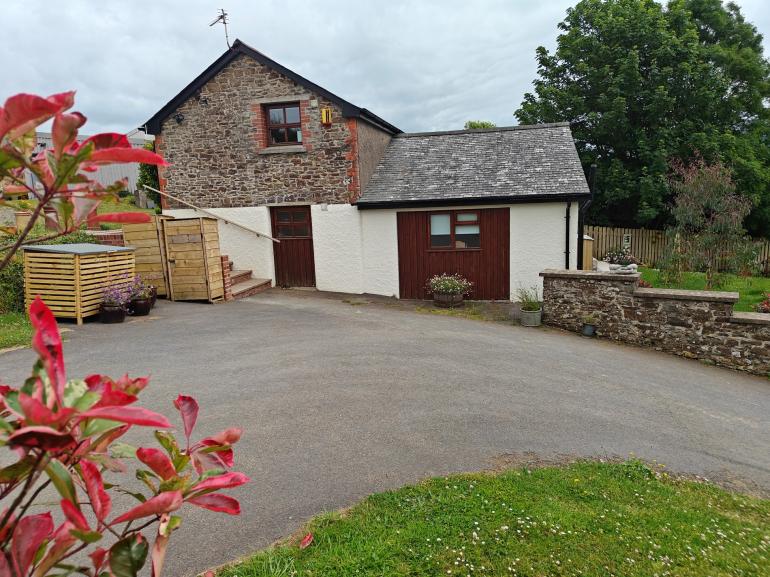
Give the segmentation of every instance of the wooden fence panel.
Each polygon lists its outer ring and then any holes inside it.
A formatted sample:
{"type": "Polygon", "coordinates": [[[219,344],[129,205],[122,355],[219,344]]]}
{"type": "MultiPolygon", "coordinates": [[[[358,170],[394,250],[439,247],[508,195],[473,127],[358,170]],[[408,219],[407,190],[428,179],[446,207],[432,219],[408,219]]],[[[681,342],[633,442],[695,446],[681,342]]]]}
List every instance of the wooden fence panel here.
{"type": "MultiPolygon", "coordinates": [[[[631,253],[639,259],[646,265],[656,267],[665,255],[666,245],[666,232],[661,230],[603,227],[586,225],[583,233],[593,238],[593,257],[600,260],[612,249],[621,248],[628,244],[631,253]]],[[[757,248],[757,261],[764,273],[770,275],[770,240],[760,240],[756,242],[757,248]]]]}

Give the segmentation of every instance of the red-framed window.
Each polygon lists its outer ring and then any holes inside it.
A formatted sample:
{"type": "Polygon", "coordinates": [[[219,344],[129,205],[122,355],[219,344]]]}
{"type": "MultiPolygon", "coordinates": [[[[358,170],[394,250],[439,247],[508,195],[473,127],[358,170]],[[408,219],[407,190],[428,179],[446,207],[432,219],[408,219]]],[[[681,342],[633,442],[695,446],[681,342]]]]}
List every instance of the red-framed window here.
{"type": "Polygon", "coordinates": [[[479,211],[443,211],[429,213],[429,224],[430,248],[434,250],[478,250],[481,246],[480,241],[481,237],[479,211]]]}
{"type": "Polygon", "coordinates": [[[274,223],[274,230],[278,239],[287,238],[312,238],[309,207],[305,206],[297,206],[295,207],[282,207],[274,209],[273,213],[274,223]]]}
{"type": "Polygon", "coordinates": [[[297,102],[274,105],[269,105],[265,107],[265,113],[267,121],[268,145],[272,146],[291,145],[302,144],[302,134],[301,123],[300,106],[297,102]]]}

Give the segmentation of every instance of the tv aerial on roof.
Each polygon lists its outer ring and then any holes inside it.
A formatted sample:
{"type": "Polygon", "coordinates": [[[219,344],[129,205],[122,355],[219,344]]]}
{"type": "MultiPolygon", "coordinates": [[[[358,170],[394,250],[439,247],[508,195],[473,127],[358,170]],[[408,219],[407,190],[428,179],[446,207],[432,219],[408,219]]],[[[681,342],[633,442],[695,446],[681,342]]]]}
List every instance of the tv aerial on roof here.
{"type": "Polygon", "coordinates": [[[228,48],[231,48],[229,38],[227,25],[228,23],[227,19],[228,15],[226,11],[223,8],[219,11],[220,13],[216,19],[209,24],[210,27],[216,24],[221,22],[224,27],[226,41],[228,48]]]}

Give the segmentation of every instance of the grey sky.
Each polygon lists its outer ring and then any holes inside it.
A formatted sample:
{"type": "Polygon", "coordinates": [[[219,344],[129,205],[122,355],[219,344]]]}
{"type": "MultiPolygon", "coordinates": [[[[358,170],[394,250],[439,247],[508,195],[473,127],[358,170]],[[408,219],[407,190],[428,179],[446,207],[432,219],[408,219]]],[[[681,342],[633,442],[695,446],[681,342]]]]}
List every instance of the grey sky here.
{"type": "MultiPolygon", "coordinates": [[[[75,88],[78,92],[76,108],[88,116],[87,132],[110,130],[126,132],[149,118],[226,49],[222,26],[208,27],[222,6],[230,13],[230,33],[293,70],[358,105],[367,108],[406,131],[456,129],[469,119],[489,119],[500,125],[516,124],[513,114],[536,74],[535,50],[538,45],[555,46],[556,26],[576,0],[453,0],[407,1],[327,0],[322,3],[309,0],[2,0],[4,27],[0,56],[4,71],[0,102],[13,93],[25,91],[46,94],[75,88]]],[[[765,0],[737,0],[747,18],[764,34],[770,35],[770,13],[765,0]]]]}

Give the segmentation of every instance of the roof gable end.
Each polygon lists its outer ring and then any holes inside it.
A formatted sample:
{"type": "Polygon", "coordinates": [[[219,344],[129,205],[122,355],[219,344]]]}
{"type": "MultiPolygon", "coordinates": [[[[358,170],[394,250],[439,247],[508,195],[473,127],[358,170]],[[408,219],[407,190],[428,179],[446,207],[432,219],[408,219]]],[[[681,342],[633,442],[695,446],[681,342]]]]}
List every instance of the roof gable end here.
{"type": "Polygon", "coordinates": [[[233,45],[172,99],[143,125],[147,133],[156,135],[160,133],[162,122],[223,69],[240,55],[244,55],[281,74],[312,92],[325,98],[341,107],[344,116],[358,118],[384,131],[394,135],[403,131],[364,108],[359,107],[349,102],[278,63],[237,38],[233,45]]]}

